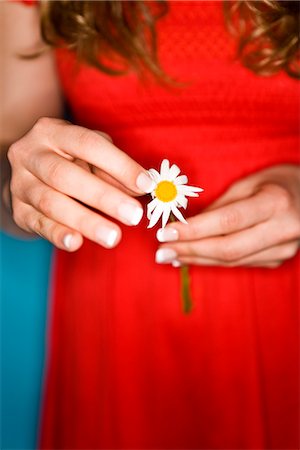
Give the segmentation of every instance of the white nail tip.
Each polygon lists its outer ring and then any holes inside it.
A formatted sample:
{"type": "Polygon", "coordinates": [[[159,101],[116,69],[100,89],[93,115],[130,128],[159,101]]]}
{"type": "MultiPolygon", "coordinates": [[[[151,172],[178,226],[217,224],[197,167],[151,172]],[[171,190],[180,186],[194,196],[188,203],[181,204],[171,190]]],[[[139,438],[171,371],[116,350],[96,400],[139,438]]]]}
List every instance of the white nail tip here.
{"type": "Polygon", "coordinates": [[[178,260],[174,260],[172,263],[172,266],[175,268],[181,267],[182,265],[178,260]]]}
{"type": "Polygon", "coordinates": [[[148,176],[144,173],[142,171],[137,178],[136,184],[139,190],[140,190],[146,193],[151,193],[154,189],[156,187],[156,183],[148,176]]]}
{"type": "Polygon", "coordinates": [[[105,226],[100,226],[96,232],[96,241],[100,244],[106,246],[104,247],[110,248],[114,247],[118,238],[118,231],[114,229],[109,228],[105,226]]]}
{"type": "Polygon", "coordinates": [[[174,241],[178,240],[179,233],[178,232],[175,228],[162,228],[157,231],[156,236],[159,242],[163,242],[174,241]]]}
{"type": "Polygon", "coordinates": [[[72,234],[68,234],[66,235],[65,235],[63,239],[63,243],[65,247],[65,248],[70,249],[71,247],[72,240],[73,238],[72,234]]]}
{"type": "Polygon", "coordinates": [[[160,249],[156,251],[155,259],[156,263],[169,263],[173,261],[177,256],[177,253],[172,249],[160,249]]]}
{"type": "Polygon", "coordinates": [[[118,234],[119,233],[115,230],[110,230],[110,231],[107,236],[106,241],[106,245],[111,248],[112,247],[114,246],[117,240],[118,234]]]}
{"type": "Polygon", "coordinates": [[[142,208],[137,206],[130,203],[124,203],[119,206],[119,210],[118,211],[121,219],[127,223],[128,224],[133,225],[137,225],[140,221],[143,215],[143,210],[142,208]]]}
{"type": "Polygon", "coordinates": [[[143,209],[141,208],[136,208],[135,212],[132,217],[131,219],[131,223],[132,225],[136,225],[141,221],[143,214],[143,209]]]}

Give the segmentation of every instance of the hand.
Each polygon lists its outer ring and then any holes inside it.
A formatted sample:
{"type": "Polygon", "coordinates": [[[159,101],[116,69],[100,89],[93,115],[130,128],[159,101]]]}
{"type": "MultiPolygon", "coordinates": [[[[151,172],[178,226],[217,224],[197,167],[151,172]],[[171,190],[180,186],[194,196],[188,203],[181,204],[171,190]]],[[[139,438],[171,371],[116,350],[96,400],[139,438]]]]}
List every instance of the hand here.
{"type": "Polygon", "coordinates": [[[163,230],[158,230],[157,236],[160,242],[169,242],[160,247],[155,257],[158,263],[189,264],[212,266],[253,266],[274,268],[295,255],[299,248],[300,230],[300,168],[295,165],[279,165],[261,171],[233,184],[228,191],[203,212],[189,219],[187,226],[178,222],[170,224],[163,230]]]}
{"type": "Polygon", "coordinates": [[[116,246],[121,237],[121,231],[119,226],[95,211],[99,211],[127,225],[138,225],[143,213],[142,205],[133,197],[153,190],[153,182],[144,169],[126,154],[113,145],[111,141],[99,133],[57,119],[41,118],[25,136],[10,147],[8,156],[12,169],[12,177],[10,185],[14,220],[19,227],[26,231],[36,233],[51,241],[57,247],[71,251],[77,250],[82,244],[84,236],[108,248],[116,246]],[[107,178],[115,181],[113,185],[105,180],[105,173],[107,178]],[[91,172],[98,168],[97,176],[91,172]]]}

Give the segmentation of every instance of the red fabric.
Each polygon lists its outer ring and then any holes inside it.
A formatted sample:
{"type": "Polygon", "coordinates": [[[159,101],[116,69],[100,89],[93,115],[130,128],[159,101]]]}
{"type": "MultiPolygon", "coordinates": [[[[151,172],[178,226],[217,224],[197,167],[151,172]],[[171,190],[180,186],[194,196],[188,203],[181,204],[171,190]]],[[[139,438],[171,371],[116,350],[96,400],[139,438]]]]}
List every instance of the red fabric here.
{"type": "Polygon", "coordinates": [[[36,5],[40,2],[37,0],[10,0],[12,2],[25,4],[23,5],[27,6],[31,6],[36,5]]]}
{"type": "MultiPolygon", "coordinates": [[[[116,249],[106,250],[88,240],[77,253],[57,252],[55,262],[52,317],[49,340],[49,353],[41,437],[41,448],[55,449],[298,449],[298,326],[297,301],[299,297],[298,256],[275,270],[264,269],[192,267],[192,294],[195,304],[194,312],[187,317],[181,313],[179,273],[174,267],[155,265],[154,256],[157,245],[155,230],[147,230],[145,220],[135,228],[123,227],[123,240],[116,249]]],[[[235,42],[224,28],[221,2],[171,2],[170,14],[158,24],[160,56],[166,71],[190,83],[181,89],[166,89],[154,83],[142,84],[133,73],[114,78],[87,66],[77,66],[74,55],[64,50],[57,51],[57,61],[63,89],[77,123],[110,133],[117,145],[146,167],[157,167],[165,156],[189,176],[190,184],[203,186],[206,192],[197,200],[191,200],[188,214],[192,216],[219,196],[235,180],[274,164],[299,162],[299,88],[297,82],[282,74],[268,78],[255,76],[234,59],[235,42]]]]}

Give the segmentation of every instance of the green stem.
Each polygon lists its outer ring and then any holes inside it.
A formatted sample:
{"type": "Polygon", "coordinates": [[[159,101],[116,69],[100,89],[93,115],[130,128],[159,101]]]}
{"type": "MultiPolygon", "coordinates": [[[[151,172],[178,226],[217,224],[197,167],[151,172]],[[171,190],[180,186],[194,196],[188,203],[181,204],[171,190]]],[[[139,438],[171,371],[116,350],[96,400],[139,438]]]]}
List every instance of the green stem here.
{"type": "MultiPolygon", "coordinates": [[[[190,280],[189,267],[188,265],[184,265],[180,267],[181,294],[183,312],[184,314],[188,314],[192,311],[193,303],[190,291],[190,280]]],[[[170,221],[173,222],[176,220],[172,213],[170,216],[170,221]]]]}
{"type": "Polygon", "coordinates": [[[188,314],[192,311],[193,305],[192,296],[191,298],[190,281],[189,266],[181,266],[180,269],[181,289],[182,307],[184,314],[188,314]]]}

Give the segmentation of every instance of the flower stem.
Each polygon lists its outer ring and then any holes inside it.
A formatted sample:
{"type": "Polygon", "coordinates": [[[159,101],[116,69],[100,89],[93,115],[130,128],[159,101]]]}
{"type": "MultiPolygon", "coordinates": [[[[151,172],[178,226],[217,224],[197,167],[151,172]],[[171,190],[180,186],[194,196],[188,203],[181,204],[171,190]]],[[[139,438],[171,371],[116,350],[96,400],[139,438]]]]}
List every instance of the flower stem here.
{"type": "Polygon", "coordinates": [[[180,268],[181,282],[181,292],[182,302],[183,312],[184,314],[188,314],[191,312],[193,304],[190,292],[190,283],[189,266],[185,265],[180,268]]]}
{"type": "MultiPolygon", "coordinates": [[[[184,314],[188,314],[191,312],[193,304],[191,295],[190,290],[190,280],[189,267],[188,265],[184,265],[180,267],[181,292],[182,304],[184,314]]],[[[170,222],[172,222],[176,221],[176,219],[172,213],[170,215],[170,222]]]]}

